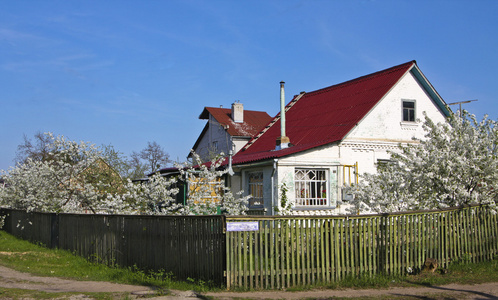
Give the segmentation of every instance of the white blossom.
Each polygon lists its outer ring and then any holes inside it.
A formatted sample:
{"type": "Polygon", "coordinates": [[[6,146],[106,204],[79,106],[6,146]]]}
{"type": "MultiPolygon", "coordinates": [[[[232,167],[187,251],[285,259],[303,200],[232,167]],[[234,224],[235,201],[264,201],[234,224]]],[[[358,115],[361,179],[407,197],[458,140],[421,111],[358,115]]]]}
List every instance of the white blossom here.
{"type": "Polygon", "coordinates": [[[0,205],[8,208],[23,209],[30,211],[55,212],[77,212],[85,210],[94,210],[94,205],[100,195],[98,188],[98,183],[94,184],[87,183],[79,177],[80,173],[99,157],[99,153],[94,145],[82,142],[69,141],[62,136],[54,137],[51,133],[47,133],[51,141],[48,145],[49,153],[49,159],[38,161],[28,158],[25,163],[19,164],[8,172],[2,171],[6,186],[0,192],[0,205]]]}
{"type": "Polygon", "coordinates": [[[224,159],[223,154],[207,163],[203,163],[199,155],[192,150],[193,164],[178,164],[176,165],[182,177],[186,181],[188,188],[188,197],[186,205],[183,209],[183,214],[194,215],[206,215],[215,214],[219,211],[224,212],[230,215],[243,215],[248,209],[248,200],[251,196],[242,197],[243,191],[239,191],[235,196],[225,184],[224,176],[230,171],[223,166],[224,159]]]}
{"type": "Polygon", "coordinates": [[[206,164],[202,163],[198,155],[193,152],[196,165],[177,165],[181,176],[189,188],[187,203],[184,205],[176,201],[178,177],[165,178],[158,173],[149,177],[147,181],[135,183],[128,180],[117,188],[108,182],[101,182],[98,171],[83,178],[81,174],[91,163],[100,158],[100,153],[95,146],[88,143],[69,141],[62,136],[54,137],[51,133],[47,133],[50,143],[46,144],[49,150],[48,159],[40,160],[29,159],[6,172],[2,171],[6,186],[0,189],[0,206],[3,207],[30,211],[64,213],[142,214],[155,215],[205,215],[216,214],[220,211],[232,215],[245,214],[248,197],[241,197],[241,193],[235,195],[225,186],[224,177],[229,171],[222,166],[223,156],[206,164]]]}
{"type": "Polygon", "coordinates": [[[355,194],[354,209],[364,212],[387,212],[426,209],[436,209],[475,204],[487,204],[496,212],[496,202],[498,198],[498,130],[497,121],[490,120],[486,115],[481,122],[476,121],[475,116],[463,111],[463,118],[456,114],[450,117],[447,123],[441,124],[436,124],[427,117],[424,123],[425,138],[412,145],[399,145],[399,151],[391,152],[391,160],[389,164],[378,165],[376,174],[363,174],[360,184],[348,188],[355,194]]]}
{"type": "Polygon", "coordinates": [[[176,178],[167,179],[156,173],[147,181],[135,183],[128,179],[125,189],[126,193],[115,193],[111,195],[107,195],[107,198],[100,202],[99,208],[104,212],[110,214],[120,213],[131,214],[164,215],[178,214],[179,210],[181,209],[181,205],[177,204],[175,197],[178,192],[178,188],[174,187],[177,181],[176,178]]]}

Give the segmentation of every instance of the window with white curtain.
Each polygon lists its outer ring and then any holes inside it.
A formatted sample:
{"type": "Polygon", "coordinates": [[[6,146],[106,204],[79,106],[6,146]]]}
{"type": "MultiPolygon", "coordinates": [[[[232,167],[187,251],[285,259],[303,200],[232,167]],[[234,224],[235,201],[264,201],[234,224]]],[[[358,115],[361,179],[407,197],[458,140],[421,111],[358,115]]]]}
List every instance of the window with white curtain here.
{"type": "Polygon", "coordinates": [[[295,206],[316,206],[320,207],[329,205],[328,196],[328,188],[327,171],[322,169],[295,169],[295,206]]]}

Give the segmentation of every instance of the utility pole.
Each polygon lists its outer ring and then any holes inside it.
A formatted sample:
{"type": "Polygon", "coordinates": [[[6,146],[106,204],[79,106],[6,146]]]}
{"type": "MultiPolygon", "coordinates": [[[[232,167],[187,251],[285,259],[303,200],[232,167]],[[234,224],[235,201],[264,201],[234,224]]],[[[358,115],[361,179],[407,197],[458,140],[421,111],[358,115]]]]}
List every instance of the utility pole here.
{"type": "Polygon", "coordinates": [[[459,107],[460,117],[462,117],[462,104],[470,103],[471,102],[478,101],[478,99],[473,99],[475,100],[469,100],[457,102],[447,104],[450,105],[454,105],[459,104],[459,107]]]}

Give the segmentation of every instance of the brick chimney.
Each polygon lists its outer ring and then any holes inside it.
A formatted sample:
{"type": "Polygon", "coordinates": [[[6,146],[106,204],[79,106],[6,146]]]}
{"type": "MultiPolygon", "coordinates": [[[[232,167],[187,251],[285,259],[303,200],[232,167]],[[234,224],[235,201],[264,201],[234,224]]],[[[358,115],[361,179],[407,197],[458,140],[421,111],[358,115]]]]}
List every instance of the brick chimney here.
{"type": "Polygon", "coordinates": [[[238,101],[236,102],[234,102],[231,107],[231,117],[234,122],[239,123],[243,123],[244,121],[244,113],[243,104],[238,101]]]}

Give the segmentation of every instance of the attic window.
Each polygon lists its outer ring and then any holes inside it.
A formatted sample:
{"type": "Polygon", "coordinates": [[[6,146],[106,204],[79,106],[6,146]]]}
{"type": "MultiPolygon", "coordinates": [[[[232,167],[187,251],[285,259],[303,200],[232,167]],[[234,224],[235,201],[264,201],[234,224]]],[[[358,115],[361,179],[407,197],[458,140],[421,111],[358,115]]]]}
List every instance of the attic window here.
{"type": "Polygon", "coordinates": [[[402,121],[405,122],[415,122],[416,111],[415,110],[415,100],[403,100],[402,103],[402,113],[403,113],[402,117],[402,121]]]}

